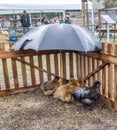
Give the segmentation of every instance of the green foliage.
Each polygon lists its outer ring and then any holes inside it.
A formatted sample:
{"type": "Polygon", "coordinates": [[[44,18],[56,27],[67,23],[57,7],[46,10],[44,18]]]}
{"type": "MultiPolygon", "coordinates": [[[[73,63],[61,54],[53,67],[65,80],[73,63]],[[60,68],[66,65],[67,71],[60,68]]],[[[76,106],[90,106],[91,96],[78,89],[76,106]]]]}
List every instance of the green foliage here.
{"type": "Polygon", "coordinates": [[[115,0],[104,0],[105,9],[106,8],[113,7],[117,7],[117,1],[115,0]]]}

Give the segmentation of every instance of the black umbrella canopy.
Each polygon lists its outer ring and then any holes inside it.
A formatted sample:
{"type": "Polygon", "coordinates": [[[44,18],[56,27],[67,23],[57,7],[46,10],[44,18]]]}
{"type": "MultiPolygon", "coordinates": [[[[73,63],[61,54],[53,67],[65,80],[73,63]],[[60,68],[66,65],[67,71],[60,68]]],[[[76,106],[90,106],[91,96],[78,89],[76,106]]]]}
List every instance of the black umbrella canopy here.
{"type": "Polygon", "coordinates": [[[82,28],[76,25],[66,24],[50,24],[48,25],[44,25],[40,27],[36,28],[32,30],[27,33],[22,37],[13,45],[12,49],[16,50],[25,49],[41,50],[70,50],[86,52],[91,51],[100,51],[101,49],[101,42],[92,35],[89,31],[82,28]]]}

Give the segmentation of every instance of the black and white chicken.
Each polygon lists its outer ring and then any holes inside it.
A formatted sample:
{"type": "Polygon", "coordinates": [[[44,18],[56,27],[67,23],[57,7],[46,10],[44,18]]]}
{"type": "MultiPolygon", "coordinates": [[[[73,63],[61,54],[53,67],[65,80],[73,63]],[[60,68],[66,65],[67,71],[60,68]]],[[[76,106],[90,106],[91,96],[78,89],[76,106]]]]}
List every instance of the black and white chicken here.
{"type": "Polygon", "coordinates": [[[91,110],[92,109],[92,105],[95,101],[99,99],[100,95],[100,90],[99,90],[101,83],[99,81],[95,81],[92,86],[93,87],[82,86],[84,87],[79,87],[72,91],[72,93],[71,93],[74,99],[77,100],[84,105],[89,109],[91,110]]]}

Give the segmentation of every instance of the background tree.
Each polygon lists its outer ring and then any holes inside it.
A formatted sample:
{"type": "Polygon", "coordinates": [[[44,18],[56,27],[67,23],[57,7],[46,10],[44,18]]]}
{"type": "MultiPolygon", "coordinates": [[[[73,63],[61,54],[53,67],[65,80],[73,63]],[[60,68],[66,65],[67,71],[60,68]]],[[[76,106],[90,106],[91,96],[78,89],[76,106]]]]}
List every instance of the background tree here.
{"type": "Polygon", "coordinates": [[[105,8],[117,7],[117,1],[115,0],[104,0],[104,4],[105,8]]]}

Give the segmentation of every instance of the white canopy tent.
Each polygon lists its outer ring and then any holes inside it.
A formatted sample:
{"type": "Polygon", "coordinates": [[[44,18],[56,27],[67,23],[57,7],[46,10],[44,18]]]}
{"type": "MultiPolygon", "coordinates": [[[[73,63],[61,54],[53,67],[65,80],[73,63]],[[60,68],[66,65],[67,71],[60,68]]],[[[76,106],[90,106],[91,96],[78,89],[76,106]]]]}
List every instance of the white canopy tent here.
{"type": "MultiPolygon", "coordinates": [[[[4,1],[0,1],[0,14],[16,14],[21,13],[24,11],[22,10],[27,10],[30,15],[30,20],[31,18],[31,13],[40,13],[41,15],[41,12],[61,12],[63,13],[63,17],[65,17],[65,11],[68,10],[81,10],[82,8],[82,0],[57,0],[59,1],[53,0],[42,0],[44,1],[40,0],[41,1],[37,0],[28,0],[30,1],[22,0],[2,0],[4,1]]],[[[88,2],[88,10],[91,12],[93,12],[92,4],[89,0],[88,2]]],[[[92,21],[94,21],[93,18],[92,16],[92,21]]],[[[93,22],[92,23],[93,25],[93,22]]]]}
{"type": "MultiPolygon", "coordinates": [[[[46,11],[44,12],[49,11],[54,12],[58,11],[71,10],[81,10],[82,6],[81,4],[81,0],[58,0],[60,1],[52,0],[43,0],[45,1],[32,0],[28,1],[24,0],[26,1],[22,0],[3,0],[5,1],[0,1],[0,13],[8,14],[10,13],[11,15],[11,11],[14,10],[15,10],[16,13],[20,12],[25,9],[26,10],[30,12],[42,11],[46,11]]],[[[90,1],[88,2],[89,10],[92,10],[92,3],[90,1]]]]}

